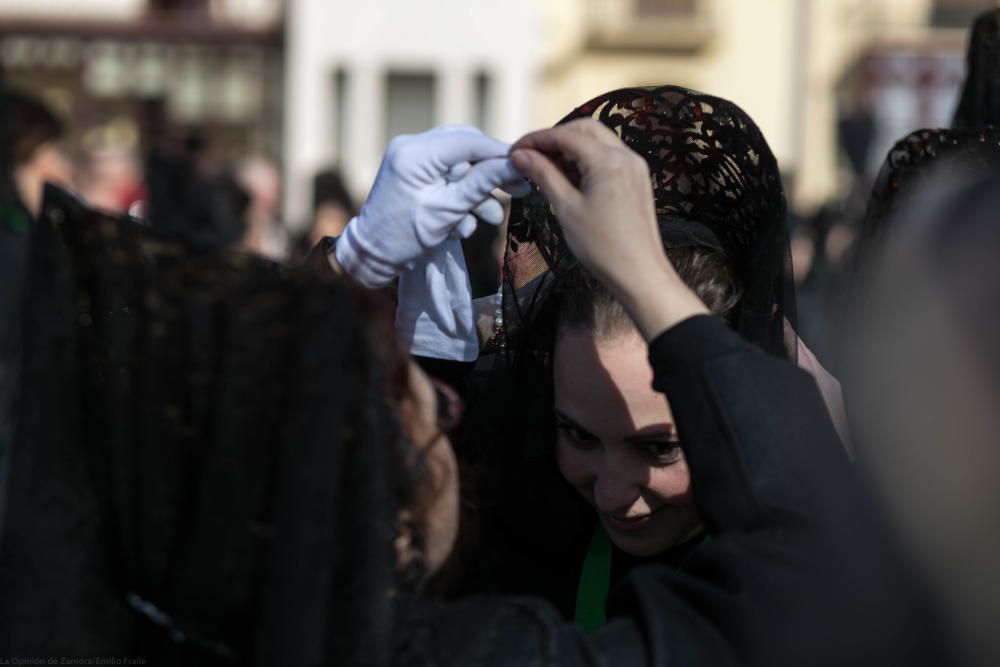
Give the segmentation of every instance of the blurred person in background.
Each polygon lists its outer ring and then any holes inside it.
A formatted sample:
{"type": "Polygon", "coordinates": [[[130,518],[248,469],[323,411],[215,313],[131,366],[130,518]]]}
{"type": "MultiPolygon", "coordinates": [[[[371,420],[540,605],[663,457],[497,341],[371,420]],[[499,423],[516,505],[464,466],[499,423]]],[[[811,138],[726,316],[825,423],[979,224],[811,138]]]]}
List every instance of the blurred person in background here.
{"type": "Polygon", "coordinates": [[[89,151],[84,159],[80,177],[80,194],[93,206],[112,213],[128,213],[142,217],[143,212],[138,204],[145,200],[141,160],[133,148],[123,147],[105,146],[96,147],[89,151]]]}
{"type": "Polygon", "coordinates": [[[951,128],[930,128],[915,130],[898,141],[888,152],[875,179],[853,249],[851,276],[852,290],[865,289],[865,270],[874,263],[870,258],[878,256],[886,244],[891,244],[893,235],[908,223],[897,214],[927,187],[933,186],[936,178],[950,169],[960,173],[992,168],[1000,164],[1000,101],[1000,8],[983,13],[977,18],[970,36],[967,60],[967,73],[951,128]]]}
{"type": "Polygon", "coordinates": [[[246,250],[270,259],[279,261],[287,258],[289,254],[289,242],[287,232],[279,218],[281,195],[281,179],[278,169],[272,161],[262,156],[254,156],[241,161],[236,170],[237,183],[249,196],[249,203],[246,212],[246,229],[242,244],[246,250]]]}
{"type": "Polygon", "coordinates": [[[848,347],[856,317],[855,304],[867,289],[867,269],[900,227],[907,223],[894,214],[933,182],[926,175],[933,171],[976,169],[1000,163],[1000,54],[1000,9],[987,10],[976,19],[969,38],[966,76],[951,127],[917,129],[899,140],[890,148],[874,178],[869,177],[866,167],[872,138],[870,98],[858,92],[857,115],[847,114],[847,121],[839,127],[840,144],[854,175],[854,186],[845,202],[822,207],[815,217],[815,256],[817,272],[807,275],[800,291],[805,295],[803,327],[810,342],[816,341],[822,360],[837,373],[850,351],[848,347]]]}
{"type": "Polygon", "coordinates": [[[2,108],[3,142],[0,164],[4,186],[0,198],[0,458],[13,435],[12,408],[20,359],[22,297],[29,227],[39,214],[45,182],[71,187],[74,179],[73,167],[61,143],[64,133],[64,125],[45,104],[30,95],[5,88],[0,79],[0,104],[2,108]]]}
{"type": "Polygon", "coordinates": [[[843,287],[845,272],[855,239],[853,222],[840,204],[829,202],[807,217],[799,217],[791,230],[791,252],[796,285],[796,295],[799,318],[799,332],[825,367],[832,368],[837,360],[835,355],[837,326],[836,315],[842,309],[843,287]]]}
{"type": "Polygon", "coordinates": [[[246,238],[250,195],[238,181],[237,175],[223,165],[213,156],[202,131],[196,127],[184,131],[164,124],[148,131],[144,143],[149,146],[145,160],[144,171],[148,200],[145,207],[145,219],[151,226],[181,234],[213,245],[240,246],[246,238]]]}
{"type": "Polygon", "coordinates": [[[9,168],[21,210],[20,214],[8,205],[4,210],[4,222],[7,229],[22,233],[26,232],[30,219],[37,218],[41,207],[43,186],[47,181],[62,186],[74,186],[74,168],[61,142],[64,135],[64,125],[47,106],[36,98],[25,93],[9,90],[6,94],[10,163],[9,168]]]}
{"type": "Polygon", "coordinates": [[[312,216],[304,230],[296,241],[293,254],[295,258],[304,259],[311,249],[317,245],[324,237],[339,237],[348,223],[357,213],[357,207],[347,189],[339,170],[335,168],[328,168],[315,173],[312,182],[312,216]]]}
{"type": "Polygon", "coordinates": [[[857,317],[849,339],[845,380],[859,459],[888,509],[893,531],[898,535],[941,612],[937,625],[955,633],[959,641],[946,664],[984,666],[1000,665],[1000,644],[996,631],[1000,616],[1000,578],[996,564],[1000,558],[1000,488],[996,481],[1000,466],[1000,244],[1000,170],[957,169],[952,165],[939,165],[891,216],[892,237],[868,256],[863,289],[858,291],[857,317]]]}
{"type": "Polygon", "coordinates": [[[86,130],[81,141],[83,155],[79,180],[80,194],[94,207],[113,213],[128,213],[142,217],[142,208],[147,197],[143,179],[143,170],[139,148],[140,134],[136,123],[129,117],[117,117],[86,130]]]}

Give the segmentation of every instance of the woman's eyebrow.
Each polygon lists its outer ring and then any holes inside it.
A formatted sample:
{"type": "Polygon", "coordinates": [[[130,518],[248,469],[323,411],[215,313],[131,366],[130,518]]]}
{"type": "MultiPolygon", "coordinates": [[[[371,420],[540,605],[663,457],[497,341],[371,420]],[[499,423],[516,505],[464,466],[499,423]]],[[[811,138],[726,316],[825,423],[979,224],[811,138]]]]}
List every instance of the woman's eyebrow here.
{"type": "Polygon", "coordinates": [[[657,439],[668,440],[675,439],[677,435],[675,425],[668,423],[647,426],[629,436],[623,439],[630,442],[645,441],[657,439]]]}
{"type": "Polygon", "coordinates": [[[581,425],[575,420],[568,416],[564,413],[557,409],[553,410],[555,416],[558,421],[563,422],[582,431],[590,432],[586,428],[581,425]]]}

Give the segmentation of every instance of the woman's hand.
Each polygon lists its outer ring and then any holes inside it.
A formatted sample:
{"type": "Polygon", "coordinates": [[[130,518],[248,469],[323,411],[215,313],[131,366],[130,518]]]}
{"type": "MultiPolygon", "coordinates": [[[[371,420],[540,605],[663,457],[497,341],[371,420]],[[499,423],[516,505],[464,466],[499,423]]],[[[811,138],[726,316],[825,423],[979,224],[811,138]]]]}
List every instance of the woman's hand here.
{"type": "Polygon", "coordinates": [[[651,340],[668,328],[691,316],[708,312],[703,303],[682,282],[667,259],[657,225],[650,175],[646,162],[629,148],[608,128],[590,119],[581,119],[557,127],[528,134],[513,145],[511,156],[514,166],[537,185],[546,196],[561,226],[570,251],[621,301],[646,339],[651,340]]]}

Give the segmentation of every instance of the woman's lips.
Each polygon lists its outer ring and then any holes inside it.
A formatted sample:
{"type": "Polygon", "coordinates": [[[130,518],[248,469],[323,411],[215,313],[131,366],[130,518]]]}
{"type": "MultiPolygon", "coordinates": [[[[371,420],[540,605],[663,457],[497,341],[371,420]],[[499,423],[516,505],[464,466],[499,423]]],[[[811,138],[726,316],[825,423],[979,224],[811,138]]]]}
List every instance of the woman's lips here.
{"type": "Polygon", "coordinates": [[[607,526],[613,529],[617,532],[626,533],[636,532],[643,529],[651,520],[653,515],[664,507],[662,507],[652,512],[633,517],[624,518],[605,513],[602,514],[603,519],[607,526]]]}

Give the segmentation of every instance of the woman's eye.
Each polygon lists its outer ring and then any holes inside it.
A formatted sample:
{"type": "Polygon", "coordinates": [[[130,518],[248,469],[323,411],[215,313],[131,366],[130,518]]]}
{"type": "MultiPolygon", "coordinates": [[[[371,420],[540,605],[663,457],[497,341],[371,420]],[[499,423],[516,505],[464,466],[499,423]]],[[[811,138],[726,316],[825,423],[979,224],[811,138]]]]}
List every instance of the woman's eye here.
{"type": "Polygon", "coordinates": [[[640,443],[640,446],[649,454],[661,462],[674,462],[680,459],[683,454],[679,441],[665,441],[659,440],[640,443]]]}
{"type": "Polygon", "coordinates": [[[566,437],[570,442],[578,446],[588,446],[597,443],[597,438],[591,434],[577,427],[566,424],[559,424],[558,428],[566,437]]]}

